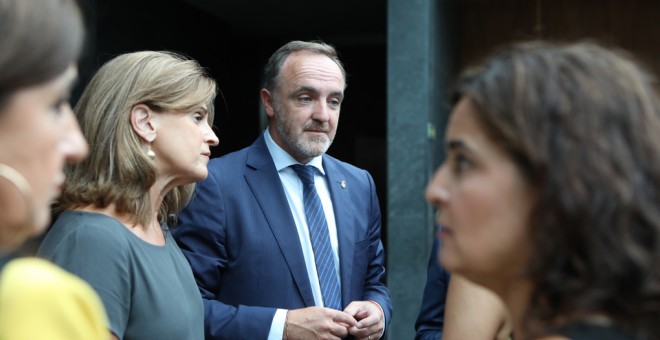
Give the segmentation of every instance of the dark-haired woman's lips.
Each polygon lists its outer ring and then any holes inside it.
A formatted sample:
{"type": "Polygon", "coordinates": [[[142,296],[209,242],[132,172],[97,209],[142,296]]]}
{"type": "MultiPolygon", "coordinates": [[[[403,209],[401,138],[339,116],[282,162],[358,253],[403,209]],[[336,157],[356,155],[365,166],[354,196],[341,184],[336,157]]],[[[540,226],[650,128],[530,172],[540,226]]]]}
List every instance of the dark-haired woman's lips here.
{"type": "Polygon", "coordinates": [[[439,226],[438,235],[437,233],[438,238],[442,239],[450,237],[453,235],[453,230],[445,225],[441,225],[439,226]]]}

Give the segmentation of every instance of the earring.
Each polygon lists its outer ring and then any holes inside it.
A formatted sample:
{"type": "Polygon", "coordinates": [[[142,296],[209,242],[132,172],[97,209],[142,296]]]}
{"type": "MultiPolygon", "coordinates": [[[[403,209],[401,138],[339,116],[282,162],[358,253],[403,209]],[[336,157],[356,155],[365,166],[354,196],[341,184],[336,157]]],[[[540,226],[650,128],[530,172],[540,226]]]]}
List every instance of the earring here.
{"type": "Polygon", "coordinates": [[[151,144],[148,145],[148,150],[146,151],[146,155],[149,159],[154,160],[156,156],[155,152],[152,149],[151,144]]]}
{"type": "MultiPolygon", "coordinates": [[[[26,215],[22,224],[29,227],[33,223],[35,214],[34,213],[35,205],[30,184],[22,174],[13,168],[5,164],[0,163],[0,179],[4,179],[17,189],[26,205],[26,215]]],[[[5,191],[4,187],[1,191],[5,191]]]]}
{"type": "Polygon", "coordinates": [[[20,192],[22,196],[27,198],[31,196],[31,187],[26,178],[19,172],[13,168],[5,164],[0,163],[0,177],[1,177],[7,180],[20,192]]]}

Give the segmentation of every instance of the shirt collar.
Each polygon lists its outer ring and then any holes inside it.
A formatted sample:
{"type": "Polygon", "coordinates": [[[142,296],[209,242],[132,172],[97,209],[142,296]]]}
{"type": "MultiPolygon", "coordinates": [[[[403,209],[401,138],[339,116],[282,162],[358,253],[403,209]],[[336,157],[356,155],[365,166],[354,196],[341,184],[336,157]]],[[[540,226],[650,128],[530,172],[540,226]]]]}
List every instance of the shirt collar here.
{"type": "MultiPolygon", "coordinates": [[[[273,160],[276,168],[278,172],[295,164],[301,164],[296,160],[276,143],[271,136],[268,128],[267,127],[264,133],[265,141],[266,145],[273,160]]],[[[322,161],[322,155],[320,155],[311,159],[306,165],[314,166],[320,171],[323,176],[325,176],[325,172],[323,168],[322,161]]]]}

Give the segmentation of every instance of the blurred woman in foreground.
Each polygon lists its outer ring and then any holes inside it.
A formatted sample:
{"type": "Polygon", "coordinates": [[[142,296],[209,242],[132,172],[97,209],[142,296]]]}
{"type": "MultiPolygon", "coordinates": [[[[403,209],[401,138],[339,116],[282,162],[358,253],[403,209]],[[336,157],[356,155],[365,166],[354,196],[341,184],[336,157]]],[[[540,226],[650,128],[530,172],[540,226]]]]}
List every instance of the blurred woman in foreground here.
{"type": "Polygon", "coordinates": [[[447,158],[427,188],[427,200],[440,208],[438,223],[442,225],[440,259],[445,268],[495,292],[505,303],[514,323],[514,339],[658,339],[660,334],[660,164],[660,105],[653,77],[634,63],[625,52],[609,50],[590,43],[559,45],[527,43],[500,50],[483,64],[464,73],[457,86],[454,107],[446,135],[447,158]]]}
{"type": "Polygon", "coordinates": [[[108,339],[108,333],[101,303],[91,288],[81,280],[42,260],[31,258],[10,260],[9,255],[29,237],[41,233],[50,222],[50,204],[59,194],[64,180],[63,167],[66,162],[77,162],[87,154],[88,149],[68,102],[71,87],[77,76],[76,62],[83,42],[83,27],[79,10],[73,0],[44,0],[38,1],[0,0],[0,100],[0,339],[108,339]]]}

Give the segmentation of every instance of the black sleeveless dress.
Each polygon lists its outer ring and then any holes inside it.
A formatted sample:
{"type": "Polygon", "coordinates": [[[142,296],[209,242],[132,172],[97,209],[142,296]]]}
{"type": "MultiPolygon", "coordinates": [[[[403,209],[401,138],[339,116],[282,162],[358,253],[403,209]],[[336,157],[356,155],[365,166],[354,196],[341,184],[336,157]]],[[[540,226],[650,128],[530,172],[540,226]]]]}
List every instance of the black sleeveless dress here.
{"type": "Polygon", "coordinates": [[[639,337],[619,329],[612,326],[597,325],[591,324],[572,324],[556,329],[553,333],[564,336],[572,340],[652,340],[648,337],[639,337]]]}

